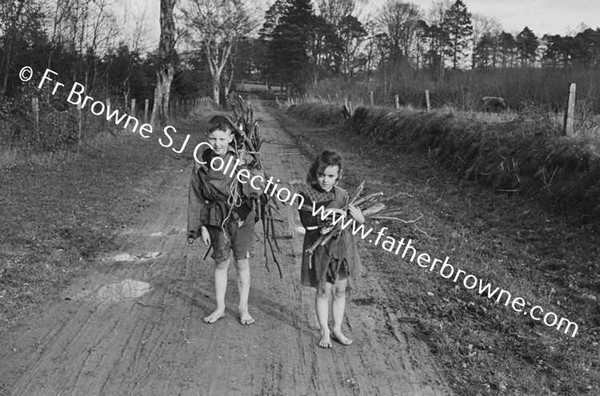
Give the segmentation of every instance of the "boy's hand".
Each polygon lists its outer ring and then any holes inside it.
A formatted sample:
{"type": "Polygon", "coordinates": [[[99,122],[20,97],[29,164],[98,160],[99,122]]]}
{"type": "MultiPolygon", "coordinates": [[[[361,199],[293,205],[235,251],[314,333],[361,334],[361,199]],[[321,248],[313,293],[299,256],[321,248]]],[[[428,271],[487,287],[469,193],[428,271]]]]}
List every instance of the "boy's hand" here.
{"type": "Polygon", "coordinates": [[[188,241],[188,243],[192,244],[197,237],[195,231],[191,230],[192,231],[188,231],[187,237],[188,241]]]}
{"type": "Polygon", "coordinates": [[[202,226],[201,229],[201,238],[204,243],[206,246],[210,246],[211,242],[210,233],[209,235],[208,229],[204,226],[202,226]]]}

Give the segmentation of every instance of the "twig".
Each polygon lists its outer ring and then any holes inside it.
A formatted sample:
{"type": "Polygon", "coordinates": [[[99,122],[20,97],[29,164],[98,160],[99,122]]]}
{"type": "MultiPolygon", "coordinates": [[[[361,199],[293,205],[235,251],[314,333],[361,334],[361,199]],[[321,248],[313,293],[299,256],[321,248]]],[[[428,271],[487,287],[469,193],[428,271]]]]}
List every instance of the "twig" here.
{"type": "Polygon", "coordinates": [[[429,238],[433,240],[437,240],[438,239],[429,235],[429,234],[422,230],[416,225],[414,225],[415,229],[422,233],[429,238]]]}

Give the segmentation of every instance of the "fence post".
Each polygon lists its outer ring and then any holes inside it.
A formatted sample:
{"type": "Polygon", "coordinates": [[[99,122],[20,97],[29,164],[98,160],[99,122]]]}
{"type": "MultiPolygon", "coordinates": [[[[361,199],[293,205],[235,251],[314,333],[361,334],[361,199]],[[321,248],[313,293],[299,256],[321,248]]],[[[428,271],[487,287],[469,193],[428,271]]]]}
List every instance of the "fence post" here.
{"type": "Polygon", "coordinates": [[[395,96],[395,109],[398,110],[400,109],[399,96],[397,93],[395,96]]]}
{"type": "Polygon", "coordinates": [[[133,98],[131,100],[131,115],[135,117],[136,113],[136,100],[137,99],[133,98]]]}
{"type": "Polygon", "coordinates": [[[571,82],[569,89],[569,94],[567,106],[564,119],[564,134],[567,136],[574,136],[574,119],[575,121],[574,114],[575,110],[576,90],[576,84],[571,82]]]}
{"type": "Polygon", "coordinates": [[[82,130],[82,109],[81,102],[80,100],[77,104],[77,108],[78,118],[77,116],[78,122],[78,146],[82,145],[81,144],[82,130]]]}
{"type": "MultiPolygon", "coordinates": [[[[109,97],[105,99],[106,107],[106,112],[108,113],[111,108],[111,98],[109,97]]],[[[109,121],[106,119],[105,123],[108,124],[109,124],[109,121]]]]}
{"type": "Polygon", "coordinates": [[[148,123],[148,119],[149,103],[149,99],[145,99],[144,110],[144,122],[147,123],[148,123]]]}
{"type": "Polygon", "coordinates": [[[374,107],[374,98],[373,91],[369,91],[370,101],[371,108],[372,107],[374,107]]]}
{"type": "Polygon", "coordinates": [[[34,113],[34,127],[36,132],[38,131],[39,127],[39,104],[38,99],[37,97],[33,97],[32,100],[32,109],[34,113]]]}
{"type": "Polygon", "coordinates": [[[429,112],[431,111],[430,97],[429,90],[425,90],[426,106],[426,111],[429,112]]]}

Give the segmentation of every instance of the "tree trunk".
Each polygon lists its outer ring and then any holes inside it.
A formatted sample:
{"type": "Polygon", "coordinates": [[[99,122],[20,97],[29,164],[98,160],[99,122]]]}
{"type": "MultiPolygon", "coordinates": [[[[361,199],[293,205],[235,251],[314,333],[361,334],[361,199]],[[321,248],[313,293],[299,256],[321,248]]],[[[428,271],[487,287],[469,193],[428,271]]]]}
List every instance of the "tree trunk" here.
{"type": "Polygon", "coordinates": [[[169,118],[169,110],[170,91],[171,85],[175,71],[174,59],[175,37],[176,30],[174,21],[173,12],[176,0],[160,0],[160,19],[161,33],[158,51],[159,65],[156,72],[157,80],[151,122],[153,124],[158,121],[163,124],[167,122],[169,118]]]}
{"type": "Polygon", "coordinates": [[[213,98],[214,102],[218,105],[220,105],[220,75],[217,74],[213,76],[212,84],[213,92],[213,98]]]}

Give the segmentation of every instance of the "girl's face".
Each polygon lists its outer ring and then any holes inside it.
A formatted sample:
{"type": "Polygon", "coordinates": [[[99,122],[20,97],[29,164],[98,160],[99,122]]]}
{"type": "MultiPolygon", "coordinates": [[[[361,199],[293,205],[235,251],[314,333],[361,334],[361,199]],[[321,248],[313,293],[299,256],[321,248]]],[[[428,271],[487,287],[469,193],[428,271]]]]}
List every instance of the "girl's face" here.
{"type": "Polygon", "coordinates": [[[330,191],[334,186],[339,178],[339,165],[331,165],[333,166],[328,166],[321,172],[317,172],[317,180],[321,188],[326,191],[330,191]]]}
{"type": "Polygon", "coordinates": [[[233,135],[230,130],[225,131],[218,129],[209,133],[207,137],[207,141],[212,147],[214,151],[217,155],[222,156],[227,153],[229,144],[233,141],[233,135]]]}

